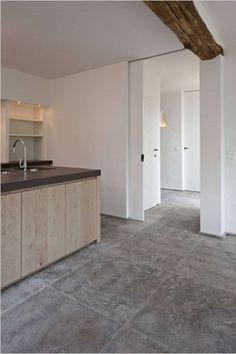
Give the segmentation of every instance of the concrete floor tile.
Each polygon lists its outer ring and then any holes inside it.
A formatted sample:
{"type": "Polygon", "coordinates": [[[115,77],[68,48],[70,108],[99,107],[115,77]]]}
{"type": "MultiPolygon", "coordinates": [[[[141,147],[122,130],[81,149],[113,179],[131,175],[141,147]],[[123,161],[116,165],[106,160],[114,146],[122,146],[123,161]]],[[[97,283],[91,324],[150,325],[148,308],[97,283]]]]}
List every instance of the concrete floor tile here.
{"type": "Polygon", "coordinates": [[[236,309],[235,305],[236,301],[236,295],[201,284],[194,282],[190,279],[173,275],[162,284],[144,306],[135,316],[132,321],[131,325],[155,340],[159,341],[167,347],[170,351],[177,352],[236,352],[236,309]]]}
{"type": "Polygon", "coordinates": [[[133,235],[127,239],[122,241],[108,251],[114,255],[126,258],[127,259],[134,264],[142,264],[156,269],[160,269],[169,272],[173,270],[183,259],[190,251],[194,247],[199,244],[202,236],[191,233],[187,231],[177,230],[171,227],[164,227],[160,230],[158,229],[155,233],[152,225],[139,233],[133,235]]]}
{"type": "Polygon", "coordinates": [[[95,243],[91,245],[74,253],[59,261],[38,272],[37,275],[41,279],[49,284],[50,284],[57,280],[68,273],[81,266],[88,262],[90,260],[98,256],[99,255],[99,251],[96,246],[96,243],[95,243]]]}
{"type": "Polygon", "coordinates": [[[113,321],[79,304],[75,301],[63,295],[55,289],[47,288],[24,302],[22,305],[18,306],[4,314],[2,318],[2,352],[7,353],[66,353],[80,353],[98,352],[108,343],[115,332],[119,330],[120,325],[113,321]]]}
{"type": "Polygon", "coordinates": [[[196,281],[219,288],[234,292],[236,293],[236,253],[225,251],[225,248],[217,247],[219,241],[215,238],[212,245],[207,245],[204,241],[199,244],[190,254],[189,253],[178,268],[177,266],[176,273],[178,274],[187,276],[196,281]]]}
{"type": "Polygon", "coordinates": [[[105,353],[167,353],[167,350],[162,345],[152,341],[151,339],[144,335],[128,327],[124,327],[112,341],[105,348],[102,352],[105,353]]]}
{"type": "Polygon", "coordinates": [[[4,311],[16,304],[23,301],[27,298],[46,286],[47,284],[41,279],[36,274],[22,280],[2,290],[1,295],[1,310],[4,311]]]}
{"type": "Polygon", "coordinates": [[[154,272],[151,267],[139,265],[133,265],[126,259],[109,254],[104,254],[92,261],[84,267],[72,272],[71,274],[55,283],[53,286],[106,315],[118,321],[124,322],[133,315],[150,294],[157,288],[166,277],[166,273],[159,270],[154,272]]]}

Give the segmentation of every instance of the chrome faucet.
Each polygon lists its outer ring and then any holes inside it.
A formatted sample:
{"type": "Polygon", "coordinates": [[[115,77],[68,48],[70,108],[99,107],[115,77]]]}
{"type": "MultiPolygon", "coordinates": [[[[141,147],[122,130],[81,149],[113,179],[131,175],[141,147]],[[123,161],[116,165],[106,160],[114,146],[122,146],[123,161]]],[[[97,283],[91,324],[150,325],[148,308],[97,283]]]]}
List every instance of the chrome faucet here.
{"type": "Polygon", "coordinates": [[[27,153],[25,144],[23,140],[22,139],[18,139],[14,142],[12,150],[15,154],[16,150],[16,144],[19,142],[21,142],[24,148],[24,153],[23,163],[22,165],[22,160],[20,157],[19,166],[19,167],[24,169],[24,172],[28,171],[27,170],[27,162],[26,157],[27,153]]]}

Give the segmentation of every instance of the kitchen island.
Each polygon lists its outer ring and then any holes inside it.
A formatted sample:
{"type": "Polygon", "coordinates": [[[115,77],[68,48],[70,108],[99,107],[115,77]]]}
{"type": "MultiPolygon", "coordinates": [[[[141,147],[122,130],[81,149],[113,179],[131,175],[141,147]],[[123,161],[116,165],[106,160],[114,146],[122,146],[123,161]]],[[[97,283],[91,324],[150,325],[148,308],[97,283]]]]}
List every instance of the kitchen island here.
{"type": "Polygon", "coordinates": [[[100,170],[61,167],[40,165],[29,167],[26,172],[16,168],[2,168],[1,192],[2,218],[1,222],[2,236],[2,287],[6,286],[96,241],[100,241],[100,170]]]}

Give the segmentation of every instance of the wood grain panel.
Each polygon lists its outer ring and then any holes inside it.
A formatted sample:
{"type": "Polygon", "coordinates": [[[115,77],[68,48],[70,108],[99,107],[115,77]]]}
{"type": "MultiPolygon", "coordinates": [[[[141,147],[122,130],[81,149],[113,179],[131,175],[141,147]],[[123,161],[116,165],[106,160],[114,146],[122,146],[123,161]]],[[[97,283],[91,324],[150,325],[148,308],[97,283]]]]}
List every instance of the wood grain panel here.
{"type": "Polygon", "coordinates": [[[48,264],[65,255],[65,186],[57,186],[28,191],[22,193],[22,276],[32,272],[48,264]]]}
{"type": "Polygon", "coordinates": [[[6,195],[1,197],[1,286],[3,287],[8,284],[20,278],[21,274],[21,193],[16,193],[14,194],[6,195]]]}
{"type": "Polygon", "coordinates": [[[66,185],[66,254],[70,253],[81,248],[97,239],[97,192],[96,190],[97,186],[96,179],[91,179],[74,183],[70,183],[66,185]]]}
{"type": "Polygon", "coordinates": [[[48,188],[48,206],[49,210],[48,217],[48,262],[50,263],[54,261],[59,258],[63,257],[65,254],[65,185],[53,187],[48,188]]]}

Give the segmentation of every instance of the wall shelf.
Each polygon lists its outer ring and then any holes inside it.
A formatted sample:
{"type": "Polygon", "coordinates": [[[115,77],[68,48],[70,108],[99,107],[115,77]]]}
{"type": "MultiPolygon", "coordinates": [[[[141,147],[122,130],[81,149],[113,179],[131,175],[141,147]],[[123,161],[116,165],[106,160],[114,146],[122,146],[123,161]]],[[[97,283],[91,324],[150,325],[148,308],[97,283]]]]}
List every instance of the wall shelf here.
{"type": "Polygon", "coordinates": [[[23,139],[27,149],[27,159],[32,160],[40,160],[46,158],[45,129],[44,115],[45,109],[42,105],[35,105],[22,103],[18,103],[13,101],[2,101],[2,124],[1,128],[2,142],[2,161],[7,162],[19,159],[22,155],[22,147],[19,145],[14,153],[12,147],[16,139],[19,138],[23,139]]]}
{"type": "Polygon", "coordinates": [[[19,117],[10,117],[10,120],[19,121],[30,122],[39,123],[43,123],[43,120],[37,120],[34,118],[24,118],[26,119],[19,117]]]}
{"type": "Polygon", "coordinates": [[[32,134],[24,134],[18,133],[16,134],[9,134],[9,136],[20,137],[32,137],[37,138],[35,137],[40,138],[44,137],[42,135],[32,134]]]}

